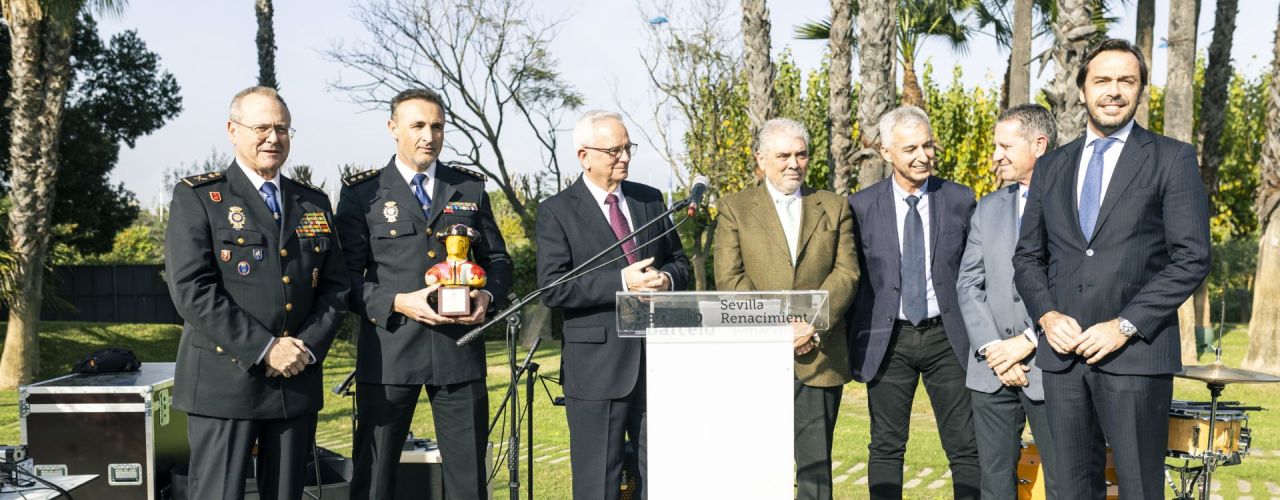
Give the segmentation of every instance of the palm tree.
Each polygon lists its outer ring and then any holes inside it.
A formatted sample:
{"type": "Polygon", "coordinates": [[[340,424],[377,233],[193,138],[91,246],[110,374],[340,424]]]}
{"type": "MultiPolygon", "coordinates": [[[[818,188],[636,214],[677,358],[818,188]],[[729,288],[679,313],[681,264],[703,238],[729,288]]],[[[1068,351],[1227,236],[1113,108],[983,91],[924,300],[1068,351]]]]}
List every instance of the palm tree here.
{"type": "MultiPolygon", "coordinates": [[[[1153,38],[1155,19],[1155,0],[1137,0],[1137,6],[1135,43],[1141,51],[1148,65],[1152,64],[1153,38]]],[[[1135,116],[1138,123],[1144,127],[1148,126],[1149,108],[1149,96],[1145,96],[1140,102],[1135,116]]]]}
{"type": "Polygon", "coordinates": [[[8,217],[12,265],[3,271],[14,285],[8,305],[10,309],[3,354],[0,358],[0,388],[8,389],[31,381],[39,362],[37,330],[43,295],[43,271],[51,233],[50,221],[60,160],[57,147],[63,110],[72,70],[70,56],[75,16],[89,7],[105,11],[118,11],[118,2],[77,0],[2,0],[0,4],[11,39],[11,58],[8,70],[12,82],[7,104],[11,111],[11,134],[9,148],[11,170],[9,195],[12,205],[8,217]]]}
{"type": "Polygon", "coordinates": [[[1097,30],[1097,26],[1093,22],[1092,2],[1085,0],[1060,0],[1052,25],[1055,41],[1050,53],[1055,68],[1054,77],[1044,93],[1056,120],[1059,145],[1069,142],[1082,133],[1085,121],[1085,108],[1080,102],[1075,76],[1097,30]]]}
{"type": "Polygon", "coordinates": [[[275,55],[276,47],[274,39],[273,16],[274,12],[272,0],[255,0],[255,9],[258,26],[256,42],[258,54],[259,74],[258,85],[279,89],[275,71],[275,55]]]}
{"type": "Polygon", "coordinates": [[[893,59],[896,50],[894,33],[897,29],[896,0],[861,0],[861,13],[855,11],[861,42],[858,46],[860,66],[859,71],[858,119],[862,149],[857,152],[854,160],[858,165],[859,185],[866,188],[886,177],[886,165],[878,151],[880,144],[878,125],[881,116],[892,109],[897,98],[893,59]]]}
{"type": "MultiPolygon", "coordinates": [[[[1261,151],[1261,178],[1255,204],[1262,237],[1258,252],[1252,315],[1249,326],[1249,346],[1242,367],[1252,370],[1280,373],[1280,280],[1275,279],[1280,272],[1280,246],[1267,243],[1280,240],[1280,224],[1273,216],[1280,200],[1280,86],[1273,83],[1267,87],[1266,110],[1266,138],[1261,151]]],[[[1273,58],[1270,82],[1280,82],[1280,19],[1278,19],[1273,46],[1273,58]]]]}
{"type": "MultiPolygon", "coordinates": [[[[966,51],[972,28],[964,22],[964,13],[978,5],[977,0],[898,0],[896,32],[899,62],[904,70],[902,104],[924,107],[923,95],[914,67],[922,42],[929,37],[942,38],[951,44],[952,48],[962,53],[966,51]]],[[[796,37],[802,39],[829,39],[831,23],[830,19],[807,23],[796,27],[796,37]]]]}
{"type": "Polygon", "coordinates": [[[752,137],[763,123],[774,116],[776,112],[776,101],[773,88],[774,70],[770,56],[770,26],[768,9],[765,0],[741,0],[742,16],[742,31],[748,87],[748,115],[750,119],[752,137]]]}
{"type": "Polygon", "coordinates": [[[831,0],[832,16],[832,25],[829,40],[829,48],[831,60],[829,70],[829,102],[827,119],[830,130],[830,157],[829,164],[833,166],[833,188],[837,194],[846,195],[850,192],[849,180],[852,167],[854,148],[852,140],[852,91],[851,72],[853,25],[853,0],[831,0]]]}
{"type": "Polygon", "coordinates": [[[1208,59],[1205,71],[1201,100],[1199,130],[1201,153],[1201,172],[1203,181],[1211,199],[1215,198],[1218,188],[1217,174],[1223,159],[1221,140],[1225,118],[1225,106],[1219,105],[1227,101],[1228,87],[1232,73],[1232,66],[1230,56],[1238,9],[1238,0],[1218,0],[1216,5],[1213,37],[1208,50],[1208,59]]]}
{"type": "Polygon", "coordinates": [[[1032,0],[1014,0],[1014,18],[1012,24],[1012,44],[1008,69],[1008,88],[1003,100],[1007,107],[1031,102],[1030,89],[1030,74],[1032,27],[1032,0]]]}
{"type": "MultiPolygon", "coordinates": [[[[1196,44],[1197,0],[1171,0],[1169,10],[1168,49],[1169,54],[1167,83],[1164,101],[1164,134],[1174,139],[1194,144],[1194,128],[1193,76],[1196,44]]],[[[1181,350],[1184,363],[1194,363],[1198,357],[1195,331],[1198,318],[1196,311],[1197,296],[1202,295],[1199,288],[1178,310],[1180,328],[1181,350]]]]}

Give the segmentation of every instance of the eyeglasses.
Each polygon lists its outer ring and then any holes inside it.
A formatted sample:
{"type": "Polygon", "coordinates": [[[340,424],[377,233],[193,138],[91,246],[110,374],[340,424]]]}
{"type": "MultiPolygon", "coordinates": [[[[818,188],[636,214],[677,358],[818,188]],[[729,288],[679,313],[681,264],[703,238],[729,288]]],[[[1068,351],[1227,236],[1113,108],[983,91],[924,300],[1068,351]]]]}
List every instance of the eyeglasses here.
{"type": "Polygon", "coordinates": [[[617,160],[624,151],[630,156],[634,156],[637,151],[639,145],[635,143],[628,143],[628,144],[611,148],[600,148],[583,146],[584,149],[595,150],[606,154],[617,160]]]}
{"type": "Polygon", "coordinates": [[[273,130],[279,137],[294,138],[297,129],[283,125],[273,125],[269,124],[249,125],[233,120],[229,120],[233,123],[250,129],[256,134],[258,139],[264,139],[268,137],[273,130]]]}

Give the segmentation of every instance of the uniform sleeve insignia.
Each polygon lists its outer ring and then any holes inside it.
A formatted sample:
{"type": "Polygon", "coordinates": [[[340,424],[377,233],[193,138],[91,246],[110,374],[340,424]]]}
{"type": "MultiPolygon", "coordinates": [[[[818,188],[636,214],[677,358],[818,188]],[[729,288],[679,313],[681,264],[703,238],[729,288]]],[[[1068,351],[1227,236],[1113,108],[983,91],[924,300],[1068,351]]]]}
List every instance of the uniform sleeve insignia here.
{"type": "Polygon", "coordinates": [[[450,164],[449,167],[461,173],[475,178],[481,181],[487,181],[487,177],[485,174],[466,168],[459,166],[455,164],[450,164]]]}
{"type": "Polygon", "coordinates": [[[353,186],[378,176],[381,170],[374,169],[362,172],[361,172],[344,177],[342,181],[348,187],[353,186]]]}
{"type": "Polygon", "coordinates": [[[194,187],[208,183],[222,178],[223,174],[220,172],[211,172],[192,176],[181,179],[182,182],[190,187],[194,187]]]}

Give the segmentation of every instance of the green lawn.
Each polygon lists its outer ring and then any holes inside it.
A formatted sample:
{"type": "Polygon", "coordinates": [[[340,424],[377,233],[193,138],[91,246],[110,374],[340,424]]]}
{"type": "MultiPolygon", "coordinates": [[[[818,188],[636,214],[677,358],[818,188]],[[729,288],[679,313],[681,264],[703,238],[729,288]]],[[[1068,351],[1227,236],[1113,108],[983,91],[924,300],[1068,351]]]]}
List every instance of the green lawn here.
{"type": "MultiPolygon", "coordinates": [[[[144,361],[172,361],[181,329],[170,325],[118,325],[71,323],[45,323],[42,327],[42,379],[65,373],[84,354],[102,346],[119,346],[133,348],[144,361]]],[[[1242,465],[1221,469],[1216,477],[1221,484],[1217,494],[1225,498],[1280,496],[1280,441],[1280,415],[1265,411],[1252,414],[1253,452],[1242,465]]],[[[535,497],[552,499],[569,498],[568,435],[562,407],[553,406],[539,382],[535,402],[535,497]]],[[[849,384],[845,389],[835,447],[836,498],[866,498],[865,484],[868,432],[865,392],[861,384],[849,384]]],[[[921,388],[913,410],[913,431],[906,458],[905,486],[908,498],[950,498],[950,484],[945,461],[925,392],[921,388]]],[[[326,408],[321,412],[317,439],[320,445],[344,454],[350,454],[351,402],[326,392],[326,408]]],[[[1280,385],[1229,386],[1223,398],[1280,410],[1280,385]]],[[[501,342],[489,342],[490,402],[495,412],[505,393],[508,376],[505,354],[501,342]]],[[[354,366],[354,348],[345,342],[337,342],[326,362],[326,388],[336,385],[354,366]]],[[[0,391],[0,443],[15,443],[19,440],[16,391],[0,391]]],[[[1231,327],[1224,341],[1225,361],[1235,367],[1243,357],[1247,342],[1247,329],[1242,325],[1231,327]]],[[[535,359],[542,366],[542,375],[557,376],[559,367],[558,342],[552,342],[540,349],[535,359]]],[[[430,437],[435,435],[425,394],[411,429],[416,435],[430,437]]],[[[1177,380],[1175,398],[1206,401],[1209,396],[1201,383],[1177,380]]],[[[496,497],[505,495],[507,473],[505,464],[499,464],[493,487],[496,497]]],[[[495,456],[506,447],[505,436],[494,434],[495,456]]],[[[528,466],[523,449],[521,453],[522,483],[528,466]]],[[[551,385],[552,395],[560,395],[558,387],[551,385]]]]}

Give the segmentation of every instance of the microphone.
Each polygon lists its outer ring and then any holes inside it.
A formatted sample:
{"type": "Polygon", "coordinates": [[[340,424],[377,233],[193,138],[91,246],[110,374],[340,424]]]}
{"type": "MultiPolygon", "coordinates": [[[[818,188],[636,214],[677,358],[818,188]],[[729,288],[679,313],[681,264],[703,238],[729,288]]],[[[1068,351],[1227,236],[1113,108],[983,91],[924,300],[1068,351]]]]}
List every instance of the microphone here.
{"type": "Polygon", "coordinates": [[[705,176],[699,175],[694,178],[691,189],[691,193],[688,199],[689,203],[686,215],[691,218],[700,207],[701,200],[709,186],[709,179],[705,176]]]}

